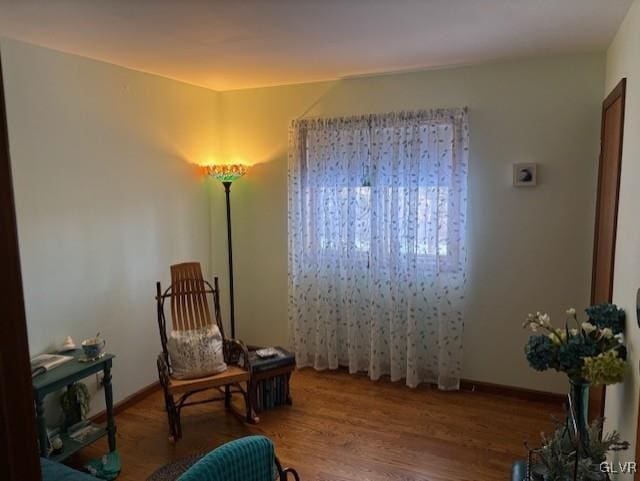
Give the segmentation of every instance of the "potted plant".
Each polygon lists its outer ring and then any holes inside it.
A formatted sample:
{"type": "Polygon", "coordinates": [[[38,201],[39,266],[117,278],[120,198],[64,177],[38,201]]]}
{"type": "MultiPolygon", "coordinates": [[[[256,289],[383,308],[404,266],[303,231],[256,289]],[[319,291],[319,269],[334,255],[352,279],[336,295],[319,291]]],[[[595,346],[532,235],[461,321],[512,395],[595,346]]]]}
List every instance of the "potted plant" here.
{"type": "Polygon", "coordinates": [[[85,419],[89,412],[91,397],[87,387],[84,383],[79,382],[71,385],[67,389],[62,395],[60,399],[60,404],[63,411],[65,420],[64,424],[66,428],[72,426],[85,419]]]}
{"type": "Polygon", "coordinates": [[[585,311],[589,319],[583,322],[579,322],[575,308],[566,310],[567,318],[563,327],[556,327],[552,325],[549,315],[538,312],[527,317],[524,326],[529,328],[535,333],[529,339],[525,347],[525,353],[530,366],[539,371],[550,369],[566,373],[570,381],[571,394],[576,412],[578,428],[582,439],[588,439],[588,394],[590,385],[609,385],[623,381],[627,355],[623,334],[625,315],[623,310],[612,304],[601,304],[589,307],[585,311]]]}

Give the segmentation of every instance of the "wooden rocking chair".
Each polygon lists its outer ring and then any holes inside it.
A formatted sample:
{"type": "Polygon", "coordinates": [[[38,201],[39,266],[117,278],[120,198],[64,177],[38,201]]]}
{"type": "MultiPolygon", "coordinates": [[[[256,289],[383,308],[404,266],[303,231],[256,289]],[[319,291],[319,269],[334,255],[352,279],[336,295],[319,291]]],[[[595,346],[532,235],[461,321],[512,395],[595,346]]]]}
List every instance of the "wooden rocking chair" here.
{"type": "Polygon", "coordinates": [[[250,367],[247,347],[240,341],[226,338],[221,320],[219,294],[218,277],[214,278],[214,286],[203,279],[199,262],[179,264],[171,266],[172,284],[163,293],[160,282],[157,282],[157,313],[162,349],[162,353],[158,355],[157,364],[160,383],[164,393],[170,433],[169,439],[174,442],[182,438],[181,409],[187,406],[217,401],[224,401],[225,407],[252,424],[258,422],[248,394],[248,384],[250,380],[250,367]],[[193,379],[177,379],[172,376],[171,360],[167,348],[166,318],[164,311],[165,300],[170,298],[172,325],[174,330],[190,330],[205,327],[212,324],[208,300],[208,295],[212,296],[215,320],[223,339],[223,355],[228,367],[224,372],[205,377],[193,379]],[[203,400],[187,402],[192,395],[210,389],[218,390],[222,395],[203,400]],[[244,399],[246,410],[244,414],[238,413],[232,406],[231,400],[233,393],[240,393],[244,399]]]}

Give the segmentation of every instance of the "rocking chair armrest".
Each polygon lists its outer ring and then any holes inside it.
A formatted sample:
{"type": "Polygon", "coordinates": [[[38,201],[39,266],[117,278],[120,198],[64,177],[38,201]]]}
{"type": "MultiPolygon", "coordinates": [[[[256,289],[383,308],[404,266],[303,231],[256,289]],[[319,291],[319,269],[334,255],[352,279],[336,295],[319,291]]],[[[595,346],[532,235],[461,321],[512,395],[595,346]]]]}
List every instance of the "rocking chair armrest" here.
{"type": "Polygon", "coordinates": [[[246,369],[246,370],[250,371],[250,364],[248,348],[246,346],[242,341],[235,339],[225,339],[224,343],[225,345],[226,357],[225,361],[230,364],[235,364],[246,369]]]}

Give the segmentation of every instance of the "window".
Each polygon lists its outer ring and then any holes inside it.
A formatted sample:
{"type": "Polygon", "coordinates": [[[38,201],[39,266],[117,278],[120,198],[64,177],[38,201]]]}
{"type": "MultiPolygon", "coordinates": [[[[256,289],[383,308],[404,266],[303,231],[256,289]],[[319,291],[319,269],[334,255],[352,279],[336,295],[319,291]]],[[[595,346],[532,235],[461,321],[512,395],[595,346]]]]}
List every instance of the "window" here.
{"type": "MultiPolygon", "coordinates": [[[[403,254],[413,253],[424,257],[447,256],[448,252],[447,239],[448,217],[447,213],[449,188],[445,187],[436,187],[422,186],[417,189],[417,200],[413,215],[409,212],[411,208],[408,202],[398,202],[398,222],[399,252],[403,254]]],[[[364,187],[320,188],[319,196],[325,199],[327,209],[333,217],[341,216],[347,205],[351,204],[352,214],[348,214],[353,230],[353,236],[344,236],[336,235],[329,226],[319,231],[320,247],[326,250],[352,250],[359,253],[369,253],[371,249],[372,215],[372,187],[364,187]],[[341,248],[337,243],[343,239],[347,244],[341,248]]],[[[403,198],[409,195],[409,189],[400,187],[396,189],[398,197],[403,198]]],[[[389,198],[393,196],[392,188],[387,188],[383,197],[389,198]]],[[[391,248],[390,243],[387,248],[391,248]]]]}

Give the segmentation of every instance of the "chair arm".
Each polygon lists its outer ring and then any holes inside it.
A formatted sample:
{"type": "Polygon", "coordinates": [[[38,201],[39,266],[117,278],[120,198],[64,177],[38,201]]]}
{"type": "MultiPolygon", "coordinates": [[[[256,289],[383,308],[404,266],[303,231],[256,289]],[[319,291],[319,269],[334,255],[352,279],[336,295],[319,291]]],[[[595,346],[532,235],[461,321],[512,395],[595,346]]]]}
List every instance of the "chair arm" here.
{"type": "Polygon", "coordinates": [[[283,468],[278,458],[276,456],[275,460],[275,464],[278,472],[278,476],[280,481],[288,481],[288,474],[292,475],[295,481],[300,481],[300,478],[297,472],[292,468],[283,468]]]}
{"type": "Polygon", "coordinates": [[[248,348],[246,346],[242,341],[235,339],[224,339],[225,355],[225,362],[239,366],[249,371],[251,370],[248,348]]]}
{"type": "Polygon", "coordinates": [[[282,481],[287,481],[288,477],[288,474],[291,473],[295,481],[300,481],[300,478],[297,472],[292,468],[286,468],[282,470],[282,474],[283,476],[282,481]]]}

